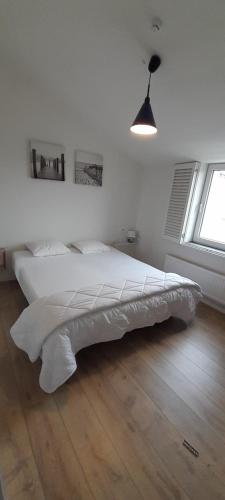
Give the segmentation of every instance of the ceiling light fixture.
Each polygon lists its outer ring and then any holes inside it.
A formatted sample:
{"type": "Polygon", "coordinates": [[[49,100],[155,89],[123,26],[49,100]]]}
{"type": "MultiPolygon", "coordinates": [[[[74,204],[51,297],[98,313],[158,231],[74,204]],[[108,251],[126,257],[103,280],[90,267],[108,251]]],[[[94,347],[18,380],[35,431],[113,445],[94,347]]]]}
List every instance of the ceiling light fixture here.
{"type": "Polygon", "coordinates": [[[141,135],[152,135],[156,133],[157,129],[150,102],[149,93],[150,95],[150,89],[151,75],[157,70],[161,63],[161,58],[157,55],[153,55],[150,60],[148,68],[149,72],[149,80],[148,84],[147,95],[144,102],[137,115],[130,129],[133,133],[141,135]]]}

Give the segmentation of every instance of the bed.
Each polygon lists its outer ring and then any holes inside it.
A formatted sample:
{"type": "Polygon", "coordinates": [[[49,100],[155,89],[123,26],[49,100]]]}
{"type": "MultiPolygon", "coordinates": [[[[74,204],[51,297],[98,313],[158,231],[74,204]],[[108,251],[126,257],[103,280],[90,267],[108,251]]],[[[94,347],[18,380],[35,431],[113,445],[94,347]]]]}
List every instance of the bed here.
{"type": "Polygon", "coordinates": [[[107,252],[84,255],[74,249],[69,254],[46,257],[33,257],[30,251],[18,251],[13,253],[13,266],[16,277],[29,304],[13,326],[10,333],[17,346],[26,352],[33,363],[40,355],[42,362],[39,382],[42,389],[49,393],[53,392],[69,378],[77,368],[76,353],[89,345],[121,338],[126,332],[152,325],[157,322],[161,322],[174,315],[189,323],[194,316],[196,305],[202,296],[199,286],[192,281],[174,274],[166,273],[128,256],[116,249],[111,248],[107,252]]]}

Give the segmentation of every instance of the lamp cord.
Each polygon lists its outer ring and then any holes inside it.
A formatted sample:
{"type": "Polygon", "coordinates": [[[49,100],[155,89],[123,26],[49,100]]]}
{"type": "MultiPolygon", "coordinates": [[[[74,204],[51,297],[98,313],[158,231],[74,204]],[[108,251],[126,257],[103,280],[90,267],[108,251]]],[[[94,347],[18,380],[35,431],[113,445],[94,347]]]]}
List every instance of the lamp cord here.
{"type": "Polygon", "coordinates": [[[150,89],[151,75],[151,71],[149,74],[149,79],[147,92],[147,96],[148,98],[150,93],[150,89]]]}

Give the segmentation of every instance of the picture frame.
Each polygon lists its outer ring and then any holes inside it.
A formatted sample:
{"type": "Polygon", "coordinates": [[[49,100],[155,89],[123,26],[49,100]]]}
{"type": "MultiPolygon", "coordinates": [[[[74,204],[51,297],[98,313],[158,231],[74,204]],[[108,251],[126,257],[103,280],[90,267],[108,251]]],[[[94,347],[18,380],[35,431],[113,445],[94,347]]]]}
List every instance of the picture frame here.
{"type": "Polygon", "coordinates": [[[63,146],[46,142],[30,140],[30,153],[31,173],[31,177],[35,179],[41,179],[59,181],[65,181],[65,149],[63,146]]]}
{"type": "Polygon", "coordinates": [[[103,155],[86,151],[78,150],[75,153],[75,183],[85,185],[96,186],[101,187],[103,180],[103,155]]]}

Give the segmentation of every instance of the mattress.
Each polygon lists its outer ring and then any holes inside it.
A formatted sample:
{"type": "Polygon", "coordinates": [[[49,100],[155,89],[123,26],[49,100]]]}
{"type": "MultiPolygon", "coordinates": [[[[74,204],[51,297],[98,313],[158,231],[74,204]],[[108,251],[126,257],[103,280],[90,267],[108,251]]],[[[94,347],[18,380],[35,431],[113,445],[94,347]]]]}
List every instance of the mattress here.
{"type": "Polygon", "coordinates": [[[114,281],[128,278],[128,276],[135,280],[145,276],[147,272],[151,271],[151,275],[157,278],[161,276],[162,272],[131,257],[112,247],[110,251],[94,254],[82,254],[74,249],[69,254],[44,257],[34,257],[30,251],[17,251],[13,253],[13,267],[16,277],[25,296],[30,304],[37,299],[46,296],[65,291],[83,288],[97,283],[114,281]]]}
{"type": "Polygon", "coordinates": [[[47,257],[33,257],[29,251],[15,252],[13,256],[13,265],[17,279],[30,305],[23,310],[10,332],[15,344],[27,353],[31,361],[35,361],[40,356],[42,360],[42,365],[39,379],[41,388],[48,393],[53,392],[69,378],[77,369],[76,355],[80,350],[93,344],[121,338],[126,332],[154,324],[175,316],[187,322],[194,317],[196,305],[201,297],[199,286],[190,280],[176,275],[163,272],[126,255],[114,248],[104,253],[84,255],[76,251],[64,255],[47,257]]]}

